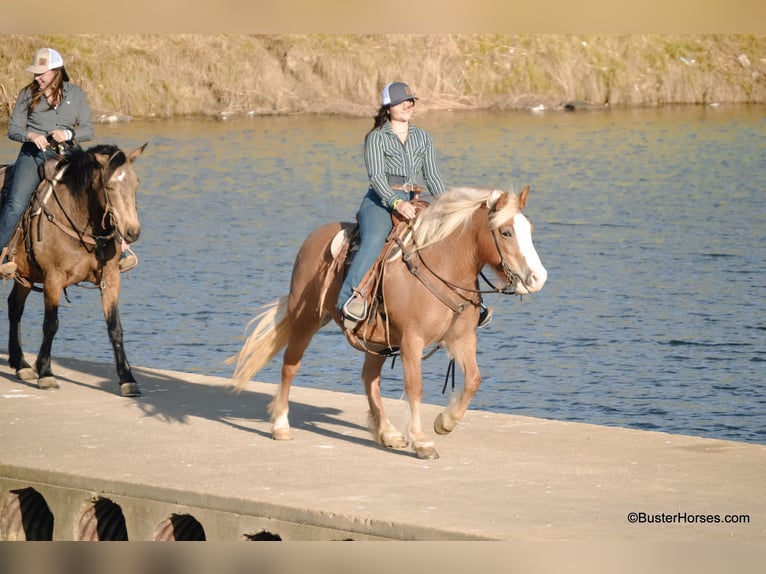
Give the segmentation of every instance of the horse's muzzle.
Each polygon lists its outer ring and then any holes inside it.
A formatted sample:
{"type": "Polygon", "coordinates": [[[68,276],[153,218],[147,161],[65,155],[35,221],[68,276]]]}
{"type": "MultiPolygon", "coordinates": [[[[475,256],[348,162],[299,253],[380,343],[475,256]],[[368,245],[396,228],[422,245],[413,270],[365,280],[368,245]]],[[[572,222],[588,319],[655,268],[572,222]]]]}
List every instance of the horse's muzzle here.
{"type": "Polygon", "coordinates": [[[543,267],[529,273],[523,281],[519,276],[514,287],[514,291],[516,294],[523,295],[538,292],[542,289],[547,279],[547,270],[543,267]]]}
{"type": "Polygon", "coordinates": [[[136,227],[134,228],[130,228],[126,230],[123,234],[123,238],[129,245],[135,242],[139,239],[140,233],[140,227],[136,227]]]}

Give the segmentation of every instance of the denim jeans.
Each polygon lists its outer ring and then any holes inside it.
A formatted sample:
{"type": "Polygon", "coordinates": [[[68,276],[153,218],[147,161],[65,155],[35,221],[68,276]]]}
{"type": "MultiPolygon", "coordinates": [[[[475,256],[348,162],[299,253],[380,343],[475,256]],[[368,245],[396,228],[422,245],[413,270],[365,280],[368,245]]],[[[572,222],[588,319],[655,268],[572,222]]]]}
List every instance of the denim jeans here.
{"type": "MultiPolygon", "coordinates": [[[[353,290],[361,281],[368,270],[372,267],[385,244],[386,239],[392,228],[391,211],[382,205],[380,197],[371,187],[363,198],[357,216],[360,232],[360,246],[354,257],[339,294],[337,305],[339,309],[353,295],[353,290]]],[[[404,200],[408,199],[407,192],[396,192],[404,200]]]]}
{"type": "Polygon", "coordinates": [[[28,142],[23,144],[14,166],[13,179],[11,187],[0,212],[0,248],[6,247],[25,210],[28,206],[33,193],[41,181],[40,168],[48,157],[55,157],[52,153],[40,150],[32,143],[28,142]]]}

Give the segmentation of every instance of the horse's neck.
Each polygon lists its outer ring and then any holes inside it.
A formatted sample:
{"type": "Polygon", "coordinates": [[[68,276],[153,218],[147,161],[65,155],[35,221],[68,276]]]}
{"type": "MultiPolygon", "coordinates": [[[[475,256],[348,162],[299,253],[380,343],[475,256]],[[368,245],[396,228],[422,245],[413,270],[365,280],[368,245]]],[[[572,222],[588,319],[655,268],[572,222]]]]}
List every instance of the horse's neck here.
{"type": "Polygon", "coordinates": [[[480,254],[477,244],[477,237],[475,231],[470,227],[462,231],[457,231],[440,242],[427,247],[422,250],[421,257],[431,270],[443,278],[460,285],[469,285],[477,278],[483,265],[480,259],[480,254]]]}
{"type": "Polygon", "coordinates": [[[52,182],[44,179],[41,190],[46,212],[58,211],[78,229],[83,230],[89,227],[95,228],[100,226],[101,216],[91,208],[90,190],[82,190],[76,193],[72,190],[70,182],[64,181],[52,182]],[[50,196],[50,189],[52,185],[55,196],[55,201],[50,196]]]}

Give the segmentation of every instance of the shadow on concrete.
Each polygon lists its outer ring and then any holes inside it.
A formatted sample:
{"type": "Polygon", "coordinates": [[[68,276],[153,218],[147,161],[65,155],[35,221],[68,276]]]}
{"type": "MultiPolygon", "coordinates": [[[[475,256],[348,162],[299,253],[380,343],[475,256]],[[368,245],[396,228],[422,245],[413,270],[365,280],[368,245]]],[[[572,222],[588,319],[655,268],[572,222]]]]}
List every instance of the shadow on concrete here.
{"type": "MultiPolygon", "coordinates": [[[[221,384],[211,384],[204,382],[190,382],[199,376],[180,372],[177,376],[133,366],[133,371],[143,394],[139,397],[123,399],[133,402],[145,416],[157,418],[172,423],[189,424],[190,417],[197,417],[221,424],[271,440],[268,406],[273,397],[270,393],[247,390],[237,393],[221,379],[221,384]],[[267,426],[264,430],[248,425],[248,421],[267,426]]],[[[321,406],[290,400],[290,420],[293,430],[305,430],[332,439],[376,447],[365,426],[349,422],[342,409],[321,406]],[[341,429],[363,431],[364,437],[350,436],[341,429]]],[[[65,393],[68,385],[84,387],[114,395],[120,395],[113,365],[74,359],[54,359],[54,372],[60,384],[60,390],[51,392],[65,393]]],[[[36,382],[15,380],[17,384],[37,389],[36,382]]],[[[359,396],[359,408],[364,410],[366,403],[364,397],[359,396]]],[[[9,373],[7,377],[15,379],[14,375],[9,373]]]]}

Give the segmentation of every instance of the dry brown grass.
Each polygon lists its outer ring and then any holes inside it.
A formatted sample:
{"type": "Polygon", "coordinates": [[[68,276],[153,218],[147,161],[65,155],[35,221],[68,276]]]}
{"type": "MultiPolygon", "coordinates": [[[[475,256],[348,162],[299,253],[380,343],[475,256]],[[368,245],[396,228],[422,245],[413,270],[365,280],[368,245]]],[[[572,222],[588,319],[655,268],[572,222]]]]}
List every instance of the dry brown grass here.
{"type": "Polygon", "coordinates": [[[424,107],[434,109],[484,108],[507,109],[540,105],[555,107],[574,100],[600,105],[658,105],[670,103],[748,102],[766,103],[766,37],[746,35],[480,35],[5,35],[0,43],[0,119],[6,120],[18,91],[31,79],[24,70],[37,47],[53,46],[63,54],[72,80],[84,87],[96,116],[121,115],[138,118],[202,115],[319,113],[367,115],[374,113],[380,89],[387,81],[402,80],[413,85],[424,107]]]}

